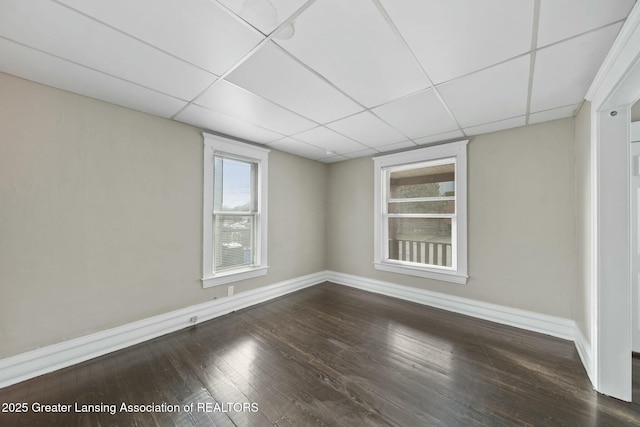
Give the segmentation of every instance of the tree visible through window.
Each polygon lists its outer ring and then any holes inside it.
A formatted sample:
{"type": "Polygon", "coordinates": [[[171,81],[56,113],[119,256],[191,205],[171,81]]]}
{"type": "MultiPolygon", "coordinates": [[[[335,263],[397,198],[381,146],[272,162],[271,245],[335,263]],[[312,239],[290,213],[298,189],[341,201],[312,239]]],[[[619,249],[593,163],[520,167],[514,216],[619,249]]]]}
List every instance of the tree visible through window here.
{"type": "Polygon", "coordinates": [[[222,271],[227,269],[255,265],[255,229],[257,210],[256,183],[257,164],[216,155],[214,161],[214,263],[214,271],[222,271]]]}
{"type": "Polygon", "coordinates": [[[216,286],[267,274],[268,265],[267,261],[268,169],[268,149],[209,134],[204,133],[203,234],[203,275],[202,279],[204,287],[216,286]]]}

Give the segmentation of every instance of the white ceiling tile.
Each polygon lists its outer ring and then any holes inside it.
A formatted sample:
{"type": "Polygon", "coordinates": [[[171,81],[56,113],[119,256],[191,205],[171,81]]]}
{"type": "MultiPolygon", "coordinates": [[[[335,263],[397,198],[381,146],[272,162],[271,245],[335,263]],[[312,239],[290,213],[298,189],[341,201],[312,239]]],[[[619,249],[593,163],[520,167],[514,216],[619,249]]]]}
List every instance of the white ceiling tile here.
{"type": "Polygon", "coordinates": [[[541,47],[594,29],[625,18],[635,3],[636,0],[541,0],[537,46],[541,47]]]}
{"type": "Polygon", "coordinates": [[[539,123],[542,122],[560,119],[564,118],[573,117],[581,104],[576,104],[543,111],[529,114],[529,124],[539,123]]]}
{"type": "Polygon", "coordinates": [[[283,135],[278,134],[232,117],[195,105],[190,105],[175,117],[176,120],[182,122],[231,136],[258,143],[268,143],[282,138],[283,135]]]}
{"type": "Polygon", "coordinates": [[[372,109],[375,114],[410,138],[419,138],[425,136],[446,132],[457,128],[457,125],[438,98],[433,89],[429,89],[372,109]]]}
{"type": "Polygon", "coordinates": [[[375,148],[381,152],[389,152],[406,148],[416,147],[415,143],[411,141],[405,141],[401,142],[377,147],[375,148]]]}
{"type": "Polygon", "coordinates": [[[163,117],[178,115],[179,120],[217,132],[260,143],[277,143],[278,148],[328,163],[380,151],[384,152],[464,137],[459,125],[472,135],[522,125],[530,94],[529,123],[573,116],[621,26],[620,22],[634,5],[633,0],[541,0],[538,42],[546,46],[535,53],[535,67],[529,67],[534,0],[458,0],[452,3],[435,0],[193,0],[174,1],[136,0],[0,0],[0,71],[163,117]],[[264,36],[295,14],[295,33],[292,39],[265,41],[264,36]],[[432,89],[416,58],[438,86],[432,89]],[[216,76],[234,70],[221,82],[216,76]],[[528,95],[530,77],[533,89],[528,95]]]}
{"type": "Polygon", "coordinates": [[[512,128],[526,125],[526,118],[527,117],[523,116],[502,120],[477,126],[466,128],[464,128],[464,132],[469,136],[473,135],[477,135],[489,133],[512,128]]]}
{"type": "Polygon", "coordinates": [[[258,29],[265,34],[269,34],[278,26],[305,4],[306,0],[217,0],[223,4],[243,19],[258,29]]]}
{"type": "Polygon", "coordinates": [[[371,147],[376,147],[402,141],[407,139],[406,137],[368,111],[364,111],[355,115],[331,123],[326,126],[361,143],[371,147]]]}
{"type": "Polygon", "coordinates": [[[338,154],[343,154],[362,150],[369,148],[350,139],[324,127],[318,127],[293,136],[294,138],[331,152],[338,154]]]}
{"type": "Polygon", "coordinates": [[[459,0],[453,1],[431,0],[381,0],[383,5],[435,84],[441,83],[500,62],[530,51],[533,19],[533,1],[493,0],[459,0]]]}
{"type": "Polygon", "coordinates": [[[374,155],[379,154],[379,151],[374,149],[365,149],[367,150],[363,150],[350,153],[346,153],[345,156],[351,159],[369,156],[373,156],[374,155]]]}
{"type": "Polygon", "coordinates": [[[59,0],[62,2],[97,19],[162,49],[178,57],[218,75],[222,74],[244,56],[264,38],[261,34],[240,21],[214,2],[209,0],[162,1],[152,0],[59,0]]]}
{"type": "Polygon", "coordinates": [[[453,131],[431,136],[415,139],[414,142],[419,145],[430,144],[430,143],[441,142],[464,137],[463,131],[457,130],[453,131]]]}
{"type": "Polygon", "coordinates": [[[19,76],[43,84],[83,95],[151,114],[168,118],[185,106],[186,102],[78,65],[9,41],[0,37],[0,71],[19,76]]]}
{"type": "Polygon", "coordinates": [[[319,160],[320,162],[328,164],[333,163],[339,162],[341,161],[348,160],[348,158],[343,156],[332,156],[334,157],[330,157],[319,160]]]}
{"type": "Polygon", "coordinates": [[[527,55],[490,68],[452,81],[438,87],[439,92],[462,127],[468,127],[525,114],[527,105],[530,61],[531,56],[527,55]]]}
{"type": "Polygon", "coordinates": [[[215,80],[214,75],[157,50],[147,45],[56,3],[43,0],[22,1],[18,0],[3,0],[3,9],[10,8],[11,13],[0,13],[0,35],[26,45],[130,81],[181,99],[190,100],[215,80]]]}
{"type": "Polygon", "coordinates": [[[303,157],[315,160],[318,160],[333,156],[333,154],[327,154],[326,150],[310,145],[304,142],[287,137],[269,144],[267,145],[276,149],[294,154],[303,157]]]}
{"type": "Polygon", "coordinates": [[[297,18],[295,24],[296,31],[294,36],[289,39],[276,41],[303,62],[318,72],[346,93],[369,108],[431,86],[424,73],[406,46],[392,30],[371,0],[323,0],[316,2],[297,18]]]}
{"type": "Polygon", "coordinates": [[[555,45],[538,50],[536,57],[531,104],[531,111],[535,112],[578,103],[582,102],[589,87],[620,29],[622,24],[616,24],[555,45]]]}
{"type": "Polygon", "coordinates": [[[360,106],[342,94],[326,82],[301,65],[272,43],[267,43],[228,76],[228,80],[284,107],[320,123],[326,123],[363,110],[360,106]]]}
{"type": "Polygon", "coordinates": [[[270,102],[250,92],[231,83],[222,80],[217,82],[197,99],[196,103],[216,111],[282,134],[289,135],[303,131],[317,126],[317,124],[270,102]]]}

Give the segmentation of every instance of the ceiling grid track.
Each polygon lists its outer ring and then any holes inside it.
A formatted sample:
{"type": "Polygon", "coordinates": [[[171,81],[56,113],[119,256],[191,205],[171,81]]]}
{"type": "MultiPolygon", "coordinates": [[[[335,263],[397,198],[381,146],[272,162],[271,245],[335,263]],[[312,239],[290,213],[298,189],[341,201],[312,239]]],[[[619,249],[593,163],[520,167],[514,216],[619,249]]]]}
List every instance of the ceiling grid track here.
{"type": "MultiPolygon", "coordinates": [[[[281,23],[277,28],[264,38],[258,44],[226,71],[215,81],[208,86],[171,117],[173,120],[188,107],[192,105],[208,90],[215,85],[216,82],[225,80],[230,74],[244,63],[267,43],[284,27],[292,22],[317,0],[309,0],[293,14],[281,23]]],[[[251,122],[252,126],[258,126],[252,123],[251,122]]],[[[271,131],[277,133],[279,132],[271,131]]]]}
{"type": "Polygon", "coordinates": [[[531,103],[533,87],[536,53],[538,35],[539,23],[541,0],[535,0],[534,5],[533,22],[532,29],[530,66],[527,99],[526,109],[525,124],[528,125],[531,111],[531,103]]]}
{"type": "Polygon", "coordinates": [[[411,48],[408,43],[395,24],[379,0],[372,0],[375,5],[387,23],[398,38],[408,51],[415,62],[424,74],[430,86],[424,90],[432,89],[443,107],[457,126],[459,131],[463,133],[463,137],[467,135],[455,116],[434,84],[429,75],[418,59],[415,53],[411,48]]]}
{"type": "Polygon", "coordinates": [[[633,0],[561,3],[553,0],[489,0],[479,3],[372,0],[186,0],[177,3],[142,0],[129,4],[122,0],[109,3],[78,0],[3,0],[0,9],[0,71],[47,85],[247,141],[319,160],[332,156],[334,160],[367,156],[574,116],[608,52],[628,17],[640,8],[633,0]]]}
{"type": "Polygon", "coordinates": [[[198,65],[188,61],[168,51],[150,43],[140,38],[135,36],[96,18],[70,6],[57,0],[50,0],[51,2],[56,4],[82,16],[108,28],[114,31],[132,39],[164,54],[174,58],[207,73],[208,73],[217,78],[218,76],[214,73],[198,65]]]}
{"type": "Polygon", "coordinates": [[[174,96],[131,80],[111,74],[93,67],[65,58],[24,43],[0,35],[0,38],[15,44],[51,57],[83,68],[119,80],[139,87],[180,101],[187,102],[187,100],[174,96]]]}
{"type": "MultiPolygon", "coordinates": [[[[320,125],[320,126],[338,134],[370,149],[374,149],[376,151],[380,151],[373,147],[369,146],[346,135],[344,135],[326,126],[326,125],[363,112],[367,111],[375,115],[370,109],[337,86],[324,76],[292,54],[283,47],[276,43],[274,45],[293,60],[300,65],[344,96],[359,106],[363,110],[350,114],[349,116],[345,116],[320,125]]],[[[411,140],[404,133],[387,123],[391,127],[398,132],[405,136],[407,140],[411,140]]],[[[295,134],[291,137],[295,139],[295,134]]]]}

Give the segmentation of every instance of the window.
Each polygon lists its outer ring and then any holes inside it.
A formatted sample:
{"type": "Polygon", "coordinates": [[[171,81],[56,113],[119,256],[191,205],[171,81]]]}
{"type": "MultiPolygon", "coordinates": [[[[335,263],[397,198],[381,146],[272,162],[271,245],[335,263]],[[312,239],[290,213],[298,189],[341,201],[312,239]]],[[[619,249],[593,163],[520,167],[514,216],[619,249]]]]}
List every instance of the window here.
{"type": "Polygon", "coordinates": [[[375,157],[375,269],[430,278],[464,284],[467,278],[466,177],[466,147],[468,140],[375,157]]]}
{"type": "Polygon", "coordinates": [[[267,166],[269,150],[204,133],[204,191],[203,286],[208,287],[267,274],[267,166]]]}

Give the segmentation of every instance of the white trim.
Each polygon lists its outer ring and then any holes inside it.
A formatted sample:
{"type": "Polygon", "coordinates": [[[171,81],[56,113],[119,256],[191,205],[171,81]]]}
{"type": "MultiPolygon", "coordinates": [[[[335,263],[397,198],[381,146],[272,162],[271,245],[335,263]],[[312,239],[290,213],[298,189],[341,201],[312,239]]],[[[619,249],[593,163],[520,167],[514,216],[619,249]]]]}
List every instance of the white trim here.
{"type": "Polygon", "coordinates": [[[479,301],[387,282],[328,270],[326,280],[336,283],[421,304],[438,308],[465,315],[540,333],[571,341],[575,340],[575,322],[572,320],[499,305],[479,301]]]}
{"type": "Polygon", "coordinates": [[[581,361],[590,380],[592,384],[595,384],[594,379],[593,364],[591,346],[578,326],[576,324],[575,328],[574,339],[575,346],[581,361]]]}
{"type": "Polygon", "coordinates": [[[204,143],[203,176],[203,271],[202,281],[204,288],[226,284],[237,281],[260,276],[266,274],[268,267],[268,245],[267,241],[268,219],[268,157],[270,150],[203,132],[204,143]],[[258,202],[256,219],[256,243],[257,249],[255,266],[247,268],[214,273],[213,258],[214,247],[213,236],[213,190],[214,156],[217,153],[245,159],[258,163],[258,175],[257,192],[258,202]]]}
{"type": "Polygon", "coordinates": [[[599,319],[598,303],[598,276],[599,272],[598,255],[598,248],[599,240],[598,229],[599,217],[598,213],[599,197],[597,182],[598,182],[598,145],[597,141],[598,131],[598,121],[596,120],[593,104],[591,104],[591,131],[590,164],[591,171],[589,184],[591,189],[591,202],[590,206],[591,212],[591,243],[589,260],[591,264],[591,274],[590,278],[591,296],[591,361],[590,370],[592,374],[591,379],[593,385],[596,390],[600,390],[598,381],[599,375],[599,360],[597,350],[599,346],[598,319],[599,319]]]}
{"type": "Polygon", "coordinates": [[[589,378],[593,380],[591,348],[574,321],[562,318],[405,286],[332,271],[321,271],[238,294],[185,308],[45,347],[0,360],[0,388],[4,387],[88,360],[173,332],[193,326],[190,318],[197,316],[196,324],[300,290],[327,281],[405,300],[552,336],[573,341],[589,378]]]}
{"type": "Polygon", "coordinates": [[[468,278],[467,273],[467,145],[469,140],[462,140],[454,142],[391,154],[374,157],[374,269],[450,282],[460,284],[466,284],[468,278]],[[386,169],[391,168],[400,170],[417,167],[422,163],[450,162],[452,158],[455,163],[456,171],[456,214],[446,216],[453,216],[452,221],[455,225],[453,229],[452,242],[454,243],[452,253],[453,260],[451,269],[428,266],[406,265],[402,263],[388,262],[386,251],[388,230],[382,217],[386,214],[386,191],[383,185],[383,179],[386,184],[386,169]]]}
{"type": "Polygon", "coordinates": [[[627,401],[632,400],[631,317],[631,271],[630,220],[629,159],[630,143],[629,139],[630,111],[628,106],[617,108],[617,115],[612,116],[609,111],[598,111],[595,116],[597,123],[597,160],[598,178],[596,182],[598,197],[598,214],[597,231],[598,235],[597,254],[598,274],[596,278],[597,288],[596,310],[600,317],[595,318],[597,343],[595,352],[599,362],[597,376],[598,392],[627,401]]]}
{"type": "Polygon", "coordinates": [[[586,99],[591,101],[592,143],[592,184],[593,198],[592,213],[593,217],[592,252],[593,265],[591,318],[592,330],[592,381],[599,392],[627,401],[631,401],[631,364],[630,303],[631,299],[630,254],[628,235],[620,237],[622,228],[629,229],[629,211],[623,205],[629,201],[629,194],[622,194],[628,187],[628,175],[622,178],[621,169],[628,167],[629,126],[629,107],[640,98],[640,5],[636,2],[586,95],[586,99]],[[615,108],[617,116],[609,115],[615,108]],[[626,156],[622,151],[627,148],[626,156]]]}
{"type": "Polygon", "coordinates": [[[176,331],[193,326],[190,319],[196,315],[199,323],[300,290],[325,281],[327,275],[324,271],[299,277],[231,296],[188,307],[70,340],[6,358],[0,360],[0,388],[4,387],[97,357],[176,331]]]}
{"type": "Polygon", "coordinates": [[[640,202],[640,143],[633,141],[633,131],[635,127],[640,134],[640,122],[631,123],[632,127],[632,141],[630,149],[630,204],[631,212],[630,216],[631,224],[631,285],[631,308],[632,324],[631,322],[632,348],[633,352],[640,353],[640,344],[639,309],[639,297],[638,280],[640,276],[640,228],[638,222],[640,210],[638,205],[640,202]]]}
{"type": "Polygon", "coordinates": [[[573,320],[538,313],[479,301],[401,285],[328,270],[326,280],[336,283],[375,293],[381,294],[465,315],[544,334],[563,339],[573,341],[581,361],[590,380],[594,383],[593,363],[591,346],[573,320]]]}
{"type": "Polygon", "coordinates": [[[248,268],[244,270],[233,270],[229,272],[224,272],[216,274],[214,276],[207,278],[202,278],[203,286],[205,288],[223,285],[226,284],[241,280],[245,280],[261,276],[266,275],[269,267],[267,265],[266,267],[248,268]]]}
{"type": "Polygon", "coordinates": [[[618,88],[621,83],[629,73],[629,69],[637,63],[638,53],[640,50],[640,33],[638,30],[640,26],[640,6],[636,3],[627,18],[608,53],[599,69],[586,94],[585,99],[591,101],[595,109],[609,108],[621,105],[610,99],[617,94],[618,88]],[[612,105],[604,106],[608,102],[613,102],[612,105]]]}
{"type": "Polygon", "coordinates": [[[461,284],[466,284],[468,276],[463,276],[458,274],[454,271],[449,272],[444,269],[437,271],[428,269],[423,267],[417,268],[407,265],[393,265],[389,263],[374,263],[374,269],[401,274],[409,274],[420,277],[427,278],[461,284]]]}

